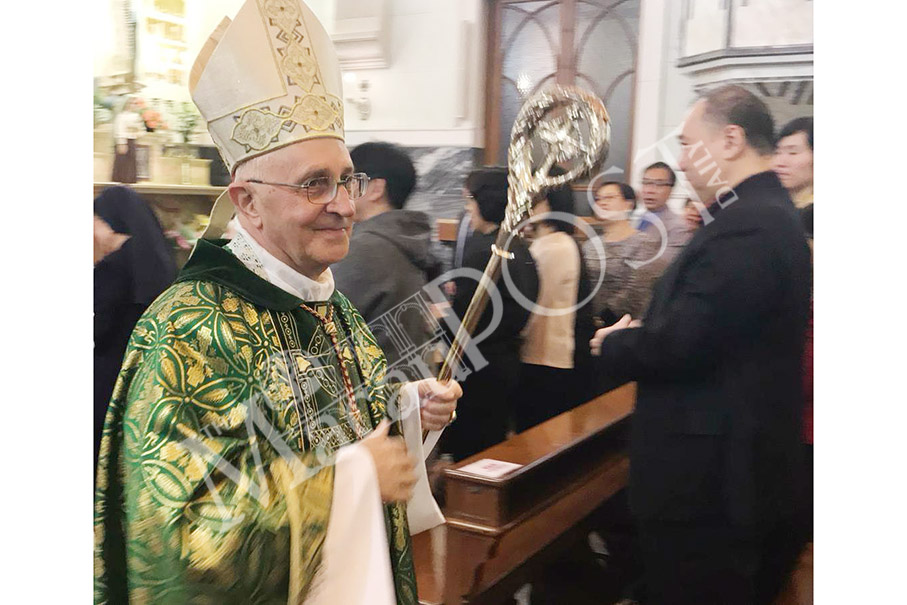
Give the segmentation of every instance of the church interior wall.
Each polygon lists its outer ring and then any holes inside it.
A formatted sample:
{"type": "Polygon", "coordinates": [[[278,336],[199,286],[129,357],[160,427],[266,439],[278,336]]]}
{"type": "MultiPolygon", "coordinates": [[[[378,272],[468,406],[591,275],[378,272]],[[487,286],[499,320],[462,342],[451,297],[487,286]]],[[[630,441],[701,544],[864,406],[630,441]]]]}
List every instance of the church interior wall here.
{"type": "MultiPolygon", "coordinates": [[[[455,218],[463,211],[460,189],[468,170],[480,163],[484,145],[486,36],[488,3],[484,0],[384,0],[382,4],[363,0],[305,0],[330,33],[335,33],[339,14],[350,11],[375,12],[382,6],[387,39],[386,66],[345,70],[345,122],[347,142],[350,147],[372,140],[390,141],[406,147],[413,154],[421,179],[407,207],[428,212],[432,219],[455,218]],[[368,81],[369,116],[363,120],[354,100],[360,96],[355,82],[368,81]]],[[[638,58],[632,122],[631,172],[623,177],[636,188],[641,187],[642,168],[654,161],[666,161],[675,167],[679,148],[676,133],[702,84],[703,66],[681,67],[686,58],[704,53],[719,52],[728,44],[728,9],[724,3],[689,0],[644,0],[641,4],[638,58]]],[[[812,44],[811,2],[804,0],[754,0],[732,4],[732,46],[791,46],[812,44]]],[[[811,115],[812,83],[804,94],[800,81],[811,78],[811,49],[807,63],[758,58],[726,70],[727,76],[712,76],[711,84],[722,82],[721,77],[753,81],[748,85],[766,100],[780,125],[796,115],[811,115]]],[[[99,35],[94,61],[96,74],[115,71],[124,64],[123,52],[116,51],[125,35],[115,22],[127,4],[139,12],[153,10],[154,0],[110,0],[96,10],[99,35]]],[[[244,0],[219,0],[216,4],[200,0],[185,0],[185,55],[189,65],[223,16],[237,13],[244,0]]],[[[109,172],[112,144],[109,123],[96,129],[96,179],[109,172]]],[[[189,101],[186,86],[149,81],[139,94],[145,97],[189,101]]],[[[679,174],[680,186],[674,189],[670,205],[679,210],[688,195],[683,176],[679,174]]],[[[198,124],[191,142],[198,146],[212,145],[203,124],[198,124]]],[[[171,131],[159,136],[174,143],[179,136],[171,131]]],[[[140,38],[139,62],[149,59],[140,38]]]]}
{"type": "MultiPolygon", "coordinates": [[[[685,58],[725,50],[728,39],[728,10],[723,3],[691,0],[645,0],[642,5],[640,32],[640,55],[634,111],[633,172],[628,182],[638,189],[641,185],[642,167],[656,161],[665,161],[676,168],[679,151],[677,132],[699,91],[724,82],[741,82],[764,100],[773,114],[778,128],[795,117],[812,115],[812,2],[805,0],[750,0],[745,3],[735,3],[731,31],[731,46],[735,49],[754,47],[781,49],[810,46],[809,52],[796,60],[771,55],[741,60],[730,69],[727,61],[714,60],[713,75],[702,77],[692,69],[680,65],[685,58]]],[[[677,211],[681,208],[689,192],[682,173],[678,173],[679,186],[674,189],[669,205],[677,211]]]]}

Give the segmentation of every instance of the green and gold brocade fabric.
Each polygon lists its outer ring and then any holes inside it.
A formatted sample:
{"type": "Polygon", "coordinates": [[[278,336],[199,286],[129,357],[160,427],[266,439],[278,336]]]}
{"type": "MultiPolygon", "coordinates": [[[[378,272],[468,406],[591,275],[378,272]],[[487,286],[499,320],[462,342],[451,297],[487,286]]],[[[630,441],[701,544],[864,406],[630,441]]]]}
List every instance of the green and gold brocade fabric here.
{"type": "MultiPolygon", "coordinates": [[[[202,241],[174,284],[154,302],[135,327],[110,404],[103,434],[95,497],[95,602],[100,603],[302,603],[318,568],[330,513],[333,487],[332,455],[338,448],[361,438],[384,417],[397,389],[384,383],[386,361],[360,314],[337,292],[325,303],[305,303],[251,272],[219,242],[202,241]]],[[[404,505],[388,505],[385,512],[398,604],[417,603],[411,545],[404,505]]]]}

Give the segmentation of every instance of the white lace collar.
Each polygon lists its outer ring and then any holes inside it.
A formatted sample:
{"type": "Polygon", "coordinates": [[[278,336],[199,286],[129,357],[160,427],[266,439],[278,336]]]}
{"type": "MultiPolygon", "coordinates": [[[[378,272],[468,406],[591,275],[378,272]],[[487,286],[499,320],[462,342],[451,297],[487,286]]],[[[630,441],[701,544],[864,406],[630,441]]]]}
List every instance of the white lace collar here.
{"type": "Polygon", "coordinates": [[[315,280],[306,277],[272,255],[265,249],[237,222],[236,229],[236,236],[228,246],[234,254],[249,269],[272,284],[304,301],[313,302],[327,301],[334,292],[335,286],[332,271],[328,268],[315,280]]]}

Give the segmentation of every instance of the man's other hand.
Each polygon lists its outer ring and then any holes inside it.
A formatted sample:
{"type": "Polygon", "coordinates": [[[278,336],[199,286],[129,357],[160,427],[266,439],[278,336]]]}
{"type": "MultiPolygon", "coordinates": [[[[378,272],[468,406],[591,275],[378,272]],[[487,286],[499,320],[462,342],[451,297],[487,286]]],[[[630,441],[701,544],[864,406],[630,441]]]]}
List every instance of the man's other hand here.
{"type": "Polygon", "coordinates": [[[416,479],[414,464],[408,455],[404,441],[402,437],[390,437],[388,433],[390,424],[386,418],[367,436],[361,442],[368,450],[373,459],[378,479],[380,493],[383,502],[405,502],[411,498],[416,479]]]}
{"type": "Polygon", "coordinates": [[[607,336],[613,332],[630,327],[637,327],[641,325],[638,321],[634,322],[629,314],[625,314],[619,321],[608,327],[602,328],[596,331],[594,337],[590,340],[590,344],[592,355],[597,356],[601,355],[601,349],[602,343],[607,336]]]}

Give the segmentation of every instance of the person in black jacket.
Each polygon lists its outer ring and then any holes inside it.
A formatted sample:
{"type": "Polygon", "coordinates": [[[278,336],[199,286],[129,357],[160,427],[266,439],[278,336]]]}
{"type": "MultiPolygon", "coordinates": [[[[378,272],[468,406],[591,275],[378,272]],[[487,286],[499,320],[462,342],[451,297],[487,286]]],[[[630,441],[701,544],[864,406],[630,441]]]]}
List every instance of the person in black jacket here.
{"type": "MultiPolygon", "coordinates": [[[[503,310],[500,322],[489,337],[475,344],[489,365],[479,368],[469,367],[470,373],[462,383],[463,395],[458,404],[458,420],[446,428],[440,448],[458,461],[504,440],[514,412],[514,394],[520,370],[520,333],[529,318],[530,310],[518,300],[502,277],[497,284],[502,299],[503,310]]],[[[489,167],[475,170],[467,178],[466,186],[470,196],[466,207],[472,218],[473,233],[467,238],[464,247],[463,266],[483,272],[491,254],[491,247],[497,237],[500,223],[504,220],[508,186],[506,168],[489,167]]],[[[514,286],[526,299],[536,302],[538,294],[538,277],[535,264],[522,238],[514,237],[509,245],[514,258],[505,261],[514,286]]],[[[477,286],[477,281],[462,277],[454,280],[455,292],[452,308],[461,321],[477,286]]],[[[482,334],[488,326],[492,315],[492,303],[488,304],[473,333],[482,334]]]]}
{"type": "Polygon", "coordinates": [[[96,232],[113,231],[123,243],[96,261],[94,269],[94,459],[96,468],[100,443],[106,412],[122,362],[129,338],[138,319],[154,299],[169,286],[176,276],[176,264],[159,222],[152,209],[130,188],[117,186],[105,189],[94,201],[96,232]]]}
{"type": "Polygon", "coordinates": [[[630,506],[639,523],[649,600],[653,604],[734,604],[771,603],[797,555],[789,538],[798,503],[802,393],[801,358],[809,306],[811,274],[810,253],[789,194],[770,168],[774,123],[764,103],[743,88],[725,85],[696,102],[682,128],[680,166],[707,209],[704,224],[654,287],[652,302],[640,325],[626,316],[613,326],[599,330],[592,341],[593,353],[600,351],[599,368],[639,384],[631,438],[630,506]]]}

